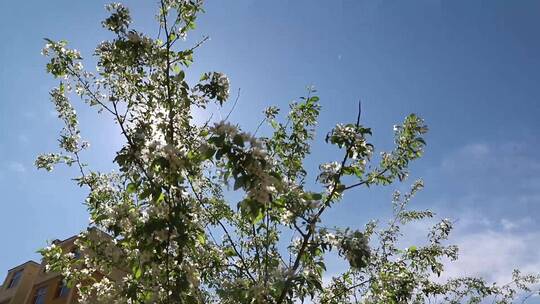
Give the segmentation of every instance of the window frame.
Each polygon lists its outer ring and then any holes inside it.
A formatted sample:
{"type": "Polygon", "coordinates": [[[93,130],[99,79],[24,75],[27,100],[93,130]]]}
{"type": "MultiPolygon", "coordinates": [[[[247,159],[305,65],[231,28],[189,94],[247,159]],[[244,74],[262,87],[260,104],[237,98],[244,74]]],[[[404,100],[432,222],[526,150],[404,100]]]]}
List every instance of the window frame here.
{"type": "Polygon", "coordinates": [[[46,303],[46,299],[48,286],[47,285],[37,288],[33,296],[32,304],[44,304],[46,303]]]}
{"type": "Polygon", "coordinates": [[[18,270],[12,274],[8,285],[7,288],[8,289],[16,287],[18,285],[22,278],[23,272],[24,269],[20,269],[18,270]]]}
{"type": "Polygon", "coordinates": [[[55,299],[65,297],[69,295],[71,289],[70,289],[64,281],[63,279],[62,279],[58,281],[55,292],[55,299]]]}

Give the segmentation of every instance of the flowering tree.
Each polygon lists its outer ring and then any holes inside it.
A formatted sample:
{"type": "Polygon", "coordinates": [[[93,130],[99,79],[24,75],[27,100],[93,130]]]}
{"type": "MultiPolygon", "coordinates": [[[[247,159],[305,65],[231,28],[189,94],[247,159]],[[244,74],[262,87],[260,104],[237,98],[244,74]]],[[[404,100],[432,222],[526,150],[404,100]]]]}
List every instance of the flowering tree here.
{"type": "Polygon", "coordinates": [[[224,104],[229,98],[229,81],[222,72],[204,73],[197,84],[190,85],[184,78],[198,44],[185,50],[179,44],[194,25],[202,4],[200,0],[161,0],[157,17],[161,32],[155,39],[131,28],[129,10],[120,4],[106,6],[111,15],[102,24],[116,37],[96,47],[97,71],[92,73],[83,69],[83,58],[64,41],[48,41],[42,53],[50,58],[46,70],[60,81],[50,94],[59,116],[65,125],[59,137],[61,153],[39,155],[36,166],[50,171],[60,162],[79,169],[78,185],[89,188],[86,204],[94,228],[81,233],[77,243],[83,257],[78,258],[53,245],[41,250],[49,269],[62,273],[71,286],[77,286],[81,303],[295,303],[306,300],[322,303],[371,303],[478,302],[486,298],[503,303],[509,303],[538,280],[536,276],[514,273],[514,282],[504,286],[490,285],[478,278],[457,278],[442,282],[436,278],[443,272],[443,261],[457,259],[457,247],[445,244],[453,223],[444,219],[430,231],[425,246],[399,249],[397,245],[402,224],[433,217],[433,212],[408,210],[407,203],[422,186],[420,181],[413,184],[410,194],[394,194],[394,216],[386,226],[371,222],[363,227],[325,227],[320,218],[329,208],[336,207],[349,189],[391,184],[406,179],[409,163],[421,156],[425,143],[421,136],[428,130],[419,116],[410,115],[395,130],[395,149],[373,159],[374,147],[368,142],[372,131],[360,123],[360,108],[356,122],[338,125],[326,135],[326,142],[343,150],[337,161],[322,164],[316,178],[319,191],[307,189],[309,177],[302,163],[310,150],[320,109],[315,90],[309,89],[306,96],[291,104],[287,115],[282,120],[279,108],[269,107],[264,112],[264,120],[273,130],[269,137],[258,137],[225,120],[196,124],[191,116],[194,109],[205,109],[209,103],[224,104]],[[80,152],[89,147],[81,137],[75,109],[69,99],[79,95],[89,106],[113,118],[126,142],[113,159],[119,169],[118,173],[93,172],[80,158],[80,152]],[[324,281],[326,270],[325,259],[330,254],[338,255],[350,265],[339,274],[324,281]],[[236,191],[243,197],[240,201],[231,201],[229,191],[236,191]]]}

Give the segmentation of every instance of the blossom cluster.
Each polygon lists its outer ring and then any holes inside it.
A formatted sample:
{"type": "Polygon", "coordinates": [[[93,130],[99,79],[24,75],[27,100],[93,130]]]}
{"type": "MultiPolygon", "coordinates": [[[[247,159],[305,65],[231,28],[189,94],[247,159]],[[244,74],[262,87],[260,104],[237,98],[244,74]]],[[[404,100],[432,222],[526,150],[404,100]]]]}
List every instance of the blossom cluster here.
{"type": "Polygon", "coordinates": [[[204,96],[211,99],[216,99],[221,105],[229,98],[230,90],[230,86],[228,77],[224,73],[218,72],[211,72],[209,73],[205,73],[201,78],[202,82],[195,87],[195,92],[199,91],[203,93],[204,96]]]}

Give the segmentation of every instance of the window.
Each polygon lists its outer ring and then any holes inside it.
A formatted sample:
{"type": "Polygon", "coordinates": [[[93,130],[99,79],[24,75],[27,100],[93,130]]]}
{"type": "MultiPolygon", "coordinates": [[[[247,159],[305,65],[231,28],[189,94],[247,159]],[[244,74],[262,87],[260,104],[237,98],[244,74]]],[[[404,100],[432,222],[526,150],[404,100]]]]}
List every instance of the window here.
{"type": "Polygon", "coordinates": [[[67,285],[63,280],[60,280],[58,283],[57,288],[55,294],[55,298],[58,298],[66,296],[69,294],[70,290],[67,285]]]}
{"type": "Polygon", "coordinates": [[[37,289],[35,294],[34,297],[33,304],[45,304],[46,295],[47,291],[47,287],[45,286],[37,289]]]}
{"type": "Polygon", "coordinates": [[[77,249],[79,248],[73,247],[70,251],[71,254],[72,252],[74,259],[76,259],[80,258],[81,254],[79,250],[77,249]]]}
{"type": "Polygon", "coordinates": [[[16,286],[20,280],[21,279],[23,270],[19,270],[13,274],[8,286],[8,288],[11,288],[16,286]]]}

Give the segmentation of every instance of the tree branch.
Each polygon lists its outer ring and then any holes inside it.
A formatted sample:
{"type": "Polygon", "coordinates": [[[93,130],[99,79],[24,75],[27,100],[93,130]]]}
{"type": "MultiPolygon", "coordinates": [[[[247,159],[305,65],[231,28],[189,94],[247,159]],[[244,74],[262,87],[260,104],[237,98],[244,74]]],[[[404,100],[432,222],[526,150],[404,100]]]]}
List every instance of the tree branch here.
{"type": "MultiPolygon", "coordinates": [[[[351,147],[348,146],[344,157],[341,163],[340,171],[338,173],[335,177],[331,193],[327,197],[325,201],[315,216],[313,216],[307,224],[307,230],[302,240],[302,244],[294,262],[292,270],[290,275],[285,282],[285,285],[277,301],[278,304],[282,303],[290,287],[293,278],[297,270],[300,265],[301,258],[307,248],[310,239],[315,231],[315,225],[324,211],[329,206],[331,201],[333,197],[336,193],[337,187],[343,174],[345,164],[346,164],[351,147]]],[[[358,113],[356,123],[356,127],[359,127],[360,123],[361,113],[361,103],[359,100],[358,109],[358,113]]]]}
{"type": "MultiPolygon", "coordinates": [[[[225,225],[221,222],[221,220],[216,218],[217,223],[221,227],[233,249],[244,267],[244,271],[247,276],[251,279],[253,283],[256,283],[256,280],[250,272],[246,262],[243,256],[238,250],[228,230],[225,225]]],[[[191,179],[189,175],[187,175],[187,179],[194,194],[196,198],[203,207],[205,204],[202,198],[196,190],[191,179]]],[[[206,211],[208,210],[204,209],[202,210],[206,211]]]]}

